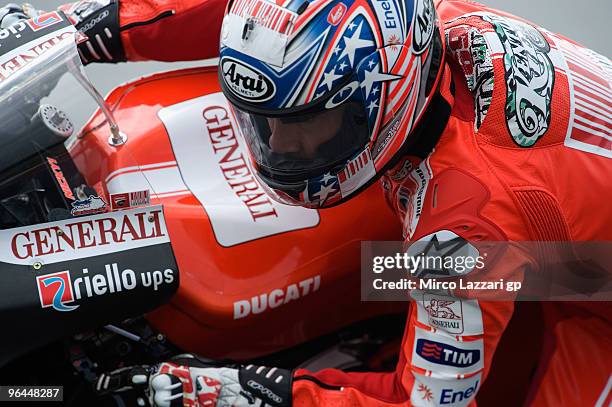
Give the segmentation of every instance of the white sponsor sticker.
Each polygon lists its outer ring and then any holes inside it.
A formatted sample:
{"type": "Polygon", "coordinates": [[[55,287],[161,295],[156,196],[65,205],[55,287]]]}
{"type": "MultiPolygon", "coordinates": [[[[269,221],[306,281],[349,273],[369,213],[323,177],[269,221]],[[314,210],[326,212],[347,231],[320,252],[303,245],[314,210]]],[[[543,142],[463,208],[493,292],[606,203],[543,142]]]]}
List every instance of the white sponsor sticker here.
{"type": "Polygon", "coordinates": [[[73,218],[61,221],[4,230],[0,230],[0,262],[25,265],[30,265],[37,261],[47,264],[107,254],[170,242],[161,205],[152,207],[107,213],[93,216],[73,218]]]}
{"type": "Polygon", "coordinates": [[[417,313],[418,321],[437,330],[453,335],[461,335],[470,336],[483,334],[483,329],[482,314],[477,300],[467,299],[459,299],[454,297],[420,292],[413,292],[412,295],[415,299],[417,304],[417,313]]]}
{"type": "Polygon", "coordinates": [[[415,326],[415,334],[412,357],[412,365],[431,372],[431,375],[440,378],[454,378],[458,375],[467,375],[475,373],[484,368],[483,355],[484,348],[482,339],[470,341],[458,341],[446,335],[442,335],[419,328],[415,326]]]}
{"type": "Polygon", "coordinates": [[[248,162],[248,157],[242,136],[238,132],[236,124],[227,102],[220,92],[188,101],[162,109],[158,113],[168,132],[182,180],[200,202],[209,216],[217,241],[225,247],[285,232],[316,226],[319,222],[319,215],[316,210],[280,204],[272,200],[255,178],[248,162]]]}
{"type": "Polygon", "coordinates": [[[415,381],[411,394],[411,404],[416,407],[432,407],[439,406],[464,407],[474,400],[475,395],[480,388],[482,381],[481,373],[465,379],[446,380],[429,377],[413,373],[415,381]]]}
{"type": "Polygon", "coordinates": [[[221,30],[221,44],[272,65],[282,67],[289,36],[291,35],[297,14],[271,2],[263,0],[238,0],[233,2],[229,13],[224,17],[221,30]]]}

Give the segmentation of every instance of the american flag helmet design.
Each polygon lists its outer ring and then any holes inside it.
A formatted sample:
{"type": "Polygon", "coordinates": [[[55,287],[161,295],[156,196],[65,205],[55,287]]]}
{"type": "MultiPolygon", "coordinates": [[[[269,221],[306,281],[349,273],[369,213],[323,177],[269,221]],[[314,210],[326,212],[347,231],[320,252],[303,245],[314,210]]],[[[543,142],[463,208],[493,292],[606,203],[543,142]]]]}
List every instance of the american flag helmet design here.
{"type": "Polygon", "coordinates": [[[219,78],[224,93],[231,103],[251,153],[251,161],[260,180],[276,198],[287,203],[318,208],[338,204],[369,185],[381,175],[402,147],[428,105],[440,76],[445,46],[432,0],[312,0],[233,0],[228,5],[222,27],[219,78]],[[341,142],[351,148],[335,146],[337,155],[327,154],[328,165],[322,165],[320,157],[314,166],[287,165],[288,156],[279,159],[269,144],[272,130],[263,118],[295,117],[300,114],[310,117],[318,112],[336,109],[347,105],[360,106],[359,122],[363,123],[364,133],[352,140],[344,134],[341,142]],[[275,167],[275,162],[284,162],[285,168],[275,167]],[[291,174],[289,168],[300,167],[291,174]]]}

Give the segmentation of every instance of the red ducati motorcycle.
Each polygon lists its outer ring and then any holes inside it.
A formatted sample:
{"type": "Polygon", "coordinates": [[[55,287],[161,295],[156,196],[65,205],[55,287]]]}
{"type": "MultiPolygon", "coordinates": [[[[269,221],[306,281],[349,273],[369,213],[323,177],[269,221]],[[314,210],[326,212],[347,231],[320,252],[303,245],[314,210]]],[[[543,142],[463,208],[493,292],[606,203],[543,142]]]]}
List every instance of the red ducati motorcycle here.
{"type": "Polygon", "coordinates": [[[315,370],[326,367],[360,370],[393,370],[408,303],[362,302],[360,296],[360,242],[366,240],[398,240],[401,226],[386,204],[378,183],[343,206],[320,211],[283,205],[272,200],[254,178],[236,121],[218,86],[216,66],[157,74],[120,86],[103,99],[85,77],[75,45],[78,34],[62,14],[54,13],[56,18],[43,27],[26,20],[9,29],[0,41],[0,306],[0,384],[62,384],[68,405],[92,405],[95,399],[88,385],[99,373],[133,364],[152,364],[178,353],[190,352],[214,359],[232,359],[292,367],[300,365],[315,370]],[[87,121],[74,119],[89,107],[96,112],[87,121]]]}

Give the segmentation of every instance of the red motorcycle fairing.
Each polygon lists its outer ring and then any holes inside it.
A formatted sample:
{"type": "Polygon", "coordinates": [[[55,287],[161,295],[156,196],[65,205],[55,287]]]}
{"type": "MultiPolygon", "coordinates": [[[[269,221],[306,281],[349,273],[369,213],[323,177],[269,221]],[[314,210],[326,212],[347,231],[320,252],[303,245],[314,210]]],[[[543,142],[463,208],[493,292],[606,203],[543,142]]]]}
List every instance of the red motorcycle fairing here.
{"type": "Polygon", "coordinates": [[[151,189],[152,204],[163,204],[169,233],[181,275],[180,289],[170,302],[148,315],[148,321],[180,348],[212,358],[250,359],[291,347],[368,317],[406,310],[408,304],[360,302],[360,240],[396,240],[401,237],[399,224],[386,203],[378,183],[340,209],[315,210],[282,205],[271,200],[255,180],[247,163],[248,157],[229,106],[220,92],[215,68],[199,68],[155,75],[118,87],[107,99],[122,130],[128,137],[128,143],[118,148],[109,146],[99,115],[93,117],[82,139],[70,152],[79,168],[87,168],[85,178],[104,195],[151,189]],[[138,169],[129,164],[133,159],[138,163],[138,169]]]}

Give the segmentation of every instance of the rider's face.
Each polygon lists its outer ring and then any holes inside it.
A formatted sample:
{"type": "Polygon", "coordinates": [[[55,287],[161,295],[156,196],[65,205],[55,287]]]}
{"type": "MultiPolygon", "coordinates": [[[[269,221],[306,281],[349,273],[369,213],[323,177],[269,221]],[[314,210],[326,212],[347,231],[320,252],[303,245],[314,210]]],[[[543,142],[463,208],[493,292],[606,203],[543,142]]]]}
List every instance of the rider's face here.
{"type": "Polygon", "coordinates": [[[317,150],[321,145],[329,141],[339,132],[344,112],[344,108],[335,108],[337,109],[323,111],[312,118],[298,122],[287,122],[283,123],[280,119],[272,118],[267,119],[271,132],[269,140],[269,145],[273,152],[281,154],[284,153],[294,153],[298,155],[302,158],[309,159],[315,158],[317,150]]]}

